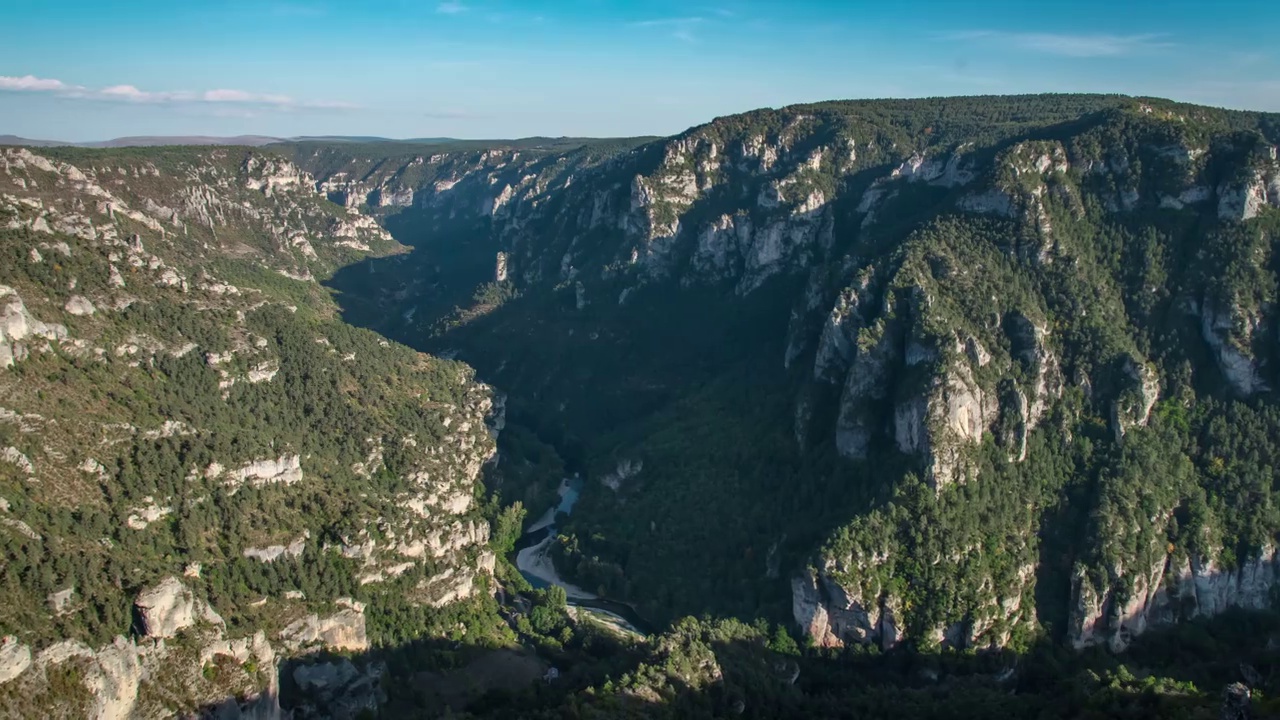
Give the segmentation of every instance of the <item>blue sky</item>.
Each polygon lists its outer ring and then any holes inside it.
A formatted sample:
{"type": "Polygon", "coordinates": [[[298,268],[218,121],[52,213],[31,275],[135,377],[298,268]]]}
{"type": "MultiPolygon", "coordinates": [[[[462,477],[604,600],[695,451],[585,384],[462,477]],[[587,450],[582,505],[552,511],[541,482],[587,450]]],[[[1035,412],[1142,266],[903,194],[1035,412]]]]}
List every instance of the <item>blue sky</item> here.
{"type": "Polygon", "coordinates": [[[0,51],[0,132],[47,139],[90,140],[141,134],[333,134],[425,137],[608,136],[673,133],[713,117],[761,107],[830,99],[1042,92],[1122,92],[1239,108],[1280,111],[1280,46],[1269,37],[1280,20],[1280,3],[1258,0],[1140,2],[1135,0],[914,1],[734,0],[625,2],[606,0],[184,0],[80,1],[0,0],[6,32],[0,51]]]}

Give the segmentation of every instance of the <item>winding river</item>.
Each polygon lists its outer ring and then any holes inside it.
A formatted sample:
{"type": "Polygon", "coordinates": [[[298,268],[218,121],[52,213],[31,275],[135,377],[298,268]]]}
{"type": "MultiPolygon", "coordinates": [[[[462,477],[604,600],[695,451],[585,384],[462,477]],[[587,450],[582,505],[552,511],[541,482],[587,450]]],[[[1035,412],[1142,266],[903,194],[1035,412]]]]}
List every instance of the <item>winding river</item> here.
{"type": "Polygon", "coordinates": [[[560,502],[528,527],[516,547],[516,567],[534,588],[544,588],[554,585],[564,588],[569,607],[597,616],[606,623],[643,636],[651,634],[653,629],[628,605],[604,599],[560,578],[551,560],[550,551],[556,536],[555,519],[558,513],[570,514],[582,490],[583,482],[580,477],[562,479],[559,490],[560,502]]]}

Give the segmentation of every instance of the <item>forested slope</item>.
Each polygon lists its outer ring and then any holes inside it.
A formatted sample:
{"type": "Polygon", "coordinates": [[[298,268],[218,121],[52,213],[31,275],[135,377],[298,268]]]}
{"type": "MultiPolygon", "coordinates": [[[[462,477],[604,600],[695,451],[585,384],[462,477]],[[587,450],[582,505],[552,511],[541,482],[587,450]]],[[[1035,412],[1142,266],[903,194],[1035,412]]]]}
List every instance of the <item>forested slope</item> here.
{"type": "MultiPolygon", "coordinates": [[[[658,620],[709,610],[744,617],[790,617],[818,643],[1017,644],[1045,631],[1079,646],[1104,641],[1118,648],[1151,624],[1268,602],[1274,575],[1274,314],[1280,128],[1274,115],[1223,111],[1151,99],[1065,95],[826,103],[736,115],[550,176],[539,169],[564,163],[515,157],[450,175],[450,187],[419,188],[408,215],[449,219],[404,236],[417,252],[369,267],[388,291],[360,295],[383,309],[379,329],[423,347],[454,351],[512,397],[516,449],[537,456],[547,445],[590,478],[579,509],[563,529],[563,568],[584,585],[632,601],[658,620]],[[472,271],[463,278],[448,273],[464,227],[472,271]]],[[[515,486],[527,504],[547,503],[547,487],[515,486]]],[[[366,275],[339,273],[338,287],[368,287],[366,275]]]]}
{"type": "MultiPolygon", "coordinates": [[[[0,589],[0,625],[6,636],[0,655],[0,712],[7,714],[121,717],[188,712],[207,704],[242,702],[265,716],[278,712],[277,666],[319,648],[357,651],[453,629],[486,602],[495,560],[477,493],[481,467],[494,453],[495,394],[460,363],[430,358],[341,322],[319,279],[368,255],[402,250],[373,220],[325,201],[310,178],[278,156],[240,149],[165,149],[98,151],[4,149],[0,162],[0,535],[4,547],[0,589]],[[478,608],[435,610],[474,596],[478,608]]],[[[376,702],[368,688],[352,702],[376,702]]]]}

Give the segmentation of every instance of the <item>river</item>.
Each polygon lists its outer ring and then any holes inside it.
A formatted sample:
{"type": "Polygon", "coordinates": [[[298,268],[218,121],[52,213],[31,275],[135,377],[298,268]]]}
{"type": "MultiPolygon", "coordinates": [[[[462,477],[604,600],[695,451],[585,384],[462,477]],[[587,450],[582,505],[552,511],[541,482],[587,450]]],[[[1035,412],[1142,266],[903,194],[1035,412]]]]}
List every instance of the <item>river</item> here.
{"type": "Polygon", "coordinates": [[[550,556],[550,550],[556,536],[555,519],[559,512],[570,514],[582,490],[583,481],[577,477],[563,479],[559,490],[560,502],[531,524],[516,545],[516,567],[534,588],[544,588],[554,585],[564,588],[569,606],[599,616],[602,621],[641,636],[652,634],[652,628],[629,605],[601,598],[597,595],[565,581],[558,575],[550,556]]]}

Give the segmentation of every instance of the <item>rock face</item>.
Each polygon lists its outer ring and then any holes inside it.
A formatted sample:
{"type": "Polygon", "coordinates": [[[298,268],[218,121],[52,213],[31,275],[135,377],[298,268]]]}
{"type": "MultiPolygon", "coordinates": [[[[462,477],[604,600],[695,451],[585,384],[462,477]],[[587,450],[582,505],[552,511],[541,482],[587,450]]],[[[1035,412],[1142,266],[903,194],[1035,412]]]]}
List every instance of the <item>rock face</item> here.
{"type": "Polygon", "coordinates": [[[895,406],[894,421],[895,436],[899,449],[904,453],[917,455],[926,459],[928,480],[937,490],[955,482],[963,482],[972,476],[972,469],[965,467],[964,449],[980,442],[983,434],[996,419],[997,405],[976,382],[965,361],[959,361],[933,380],[930,387],[923,393],[900,402],[895,406]]]}
{"type": "Polygon", "coordinates": [[[29,313],[21,298],[13,288],[0,285],[0,369],[12,367],[14,363],[27,356],[29,340],[59,341],[67,337],[65,326],[53,324],[47,324],[38,320],[29,313]]]}
{"type": "Polygon", "coordinates": [[[1266,207],[1280,207],[1280,167],[1272,156],[1270,161],[1245,173],[1244,179],[1235,183],[1226,182],[1218,188],[1219,201],[1218,206],[1218,216],[1224,220],[1240,222],[1255,218],[1266,207]]]}
{"type": "Polygon", "coordinates": [[[82,296],[77,295],[71,297],[67,302],[64,309],[70,314],[76,316],[86,316],[93,315],[97,310],[90,301],[82,296]]]}
{"type": "Polygon", "coordinates": [[[1246,397],[1267,389],[1267,385],[1262,378],[1251,348],[1254,335],[1262,321],[1261,317],[1251,313],[1241,313],[1237,308],[1225,307],[1206,294],[1201,306],[1200,319],[1201,335],[1211,350],[1223,376],[1237,394],[1246,397]]]}
{"type": "Polygon", "coordinates": [[[820,647],[842,647],[847,644],[864,643],[877,645],[885,649],[895,646],[902,636],[892,609],[881,603],[878,598],[866,603],[826,576],[811,571],[792,579],[792,612],[797,624],[820,647]]]}
{"type": "Polygon", "coordinates": [[[208,605],[194,598],[192,592],[175,577],[170,576],[154,587],[140,593],[134,603],[141,616],[143,632],[150,638],[172,638],[180,631],[194,625],[199,621],[221,624],[222,620],[208,605]]]}
{"type": "Polygon", "coordinates": [[[287,545],[274,545],[261,548],[246,548],[241,552],[244,557],[258,560],[265,563],[270,563],[282,558],[295,557],[300,557],[304,552],[309,533],[305,534],[287,545]]]}
{"type": "Polygon", "coordinates": [[[252,485],[257,486],[276,483],[290,485],[302,481],[301,458],[297,455],[283,455],[278,458],[255,461],[228,473],[228,482],[234,485],[238,485],[247,482],[252,485]]]}
{"type": "Polygon", "coordinates": [[[317,645],[337,650],[362,651],[369,648],[366,632],[365,619],[362,606],[345,608],[332,615],[323,618],[317,615],[310,615],[291,624],[280,633],[281,640],[285,647],[293,651],[317,645]]]}
{"type": "Polygon", "coordinates": [[[1198,617],[1214,616],[1231,608],[1264,609],[1271,607],[1272,592],[1280,578],[1280,558],[1275,547],[1267,546],[1258,556],[1229,571],[1219,568],[1215,562],[1190,558],[1175,558],[1154,551],[1150,567],[1130,569],[1114,568],[1107,584],[1100,587],[1086,574],[1080,573],[1075,577],[1068,639],[1076,649],[1103,643],[1117,653],[1127,647],[1133,638],[1153,627],[1198,617]]]}
{"type": "Polygon", "coordinates": [[[5,636],[0,647],[0,684],[6,683],[22,674],[31,665],[32,659],[30,648],[22,644],[14,636],[5,636]]]}
{"type": "MultiPolygon", "coordinates": [[[[143,698],[143,689],[171,697],[191,692],[207,704],[222,706],[222,716],[275,720],[281,717],[274,653],[262,634],[237,640],[217,640],[200,652],[201,665],[206,665],[224,657],[239,663],[254,661],[267,679],[266,686],[247,695],[242,702],[226,699],[224,689],[202,679],[199,667],[188,669],[181,665],[187,660],[182,652],[162,642],[138,643],[120,636],[96,651],[71,640],[45,649],[33,661],[29,653],[16,652],[18,661],[4,666],[32,670],[24,675],[21,671],[6,680],[25,683],[24,688],[39,688],[44,676],[55,667],[74,662],[83,687],[88,695],[88,704],[79,709],[84,717],[117,720],[161,714],[161,710],[143,698]]],[[[8,643],[0,648],[0,660],[7,660],[12,653],[8,643]]],[[[245,673],[244,680],[256,682],[257,678],[245,673]]]]}
{"type": "Polygon", "coordinates": [[[1135,426],[1145,426],[1159,397],[1160,383],[1158,375],[1152,367],[1129,356],[1124,359],[1123,371],[1127,386],[1113,403],[1112,421],[1117,440],[1121,439],[1128,428],[1135,426]]]}
{"type": "Polygon", "coordinates": [[[873,332],[863,336],[866,347],[859,349],[844,382],[835,434],[836,447],[841,455],[849,459],[860,460],[867,457],[875,422],[875,405],[883,401],[890,390],[889,379],[897,361],[899,350],[895,324],[882,322],[873,332]]]}
{"type": "Polygon", "coordinates": [[[143,673],[138,650],[133,643],[117,637],[114,643],[103,648],[95,654],[100,673],[90,675],[87,682],[97,701],[93,716],[105,720],[125,720],[132,717],[143,673]]]}

